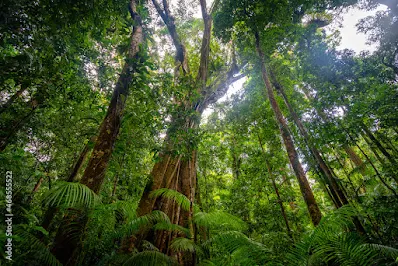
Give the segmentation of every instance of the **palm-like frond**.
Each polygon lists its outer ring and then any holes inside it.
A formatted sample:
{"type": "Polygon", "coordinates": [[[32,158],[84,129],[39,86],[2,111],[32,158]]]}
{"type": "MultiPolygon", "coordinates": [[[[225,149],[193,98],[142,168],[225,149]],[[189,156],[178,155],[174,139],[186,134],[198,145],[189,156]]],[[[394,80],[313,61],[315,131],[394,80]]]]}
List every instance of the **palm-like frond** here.
{"type": "Polygon", "coordinates": [[[179,225],[168,222],[162,222],[155,224],[154,229],[156,230],[160,230],[175,231],[180,232],[184,234],[189,238],[190,236],[190,231],[189,229],[179,225]]]}
{"type": "Polygon", "coordinates": [[[156,198],[161,196],[170,199],[174,200],[177,204],[181,206],[183,210],[189,211],[191,206],[191,202],[186,196],[175,190],[170,189],[166,188],[162,188],[153,191],[150,193],[150,197],[156,198]]]}
{"type": "Polygon", "coordinates": [[[205,248],[209,248],[210,245],[215,245],[227,251],[228,253],[232,254],[235,252],[237,252],[245,255],[243,256],[249,260],[252,260],[259,264],[264,264],[268,259],[269,261],[270,250],[260,243],[252,240],[242,233],[237,231],[229,231],[225,232],[221,232],[211,238],[203,244],[205,248]]]}
{"type": "Polygon", "coordinates": [[[397,263],[398,261],[398,249],[391,247],[383,245],[377,244],[373,244],[367,243],[362,245],[367,249],[373,250],[375,252],[380,254],[380,253],[395,260],[397,263]]]}
{"type": "Polygon", "coordinates": [[[289,265],[307,265],[334,264],[346,266],[353,265],[365,266],[374,264],[379,254],[377,253],[382,253],[395,259],[398,255],[398,250],[388,247],[375,244],[364,244],[362,238],[353,232],[347,232],[349,225],[352,224],[352,217],[357,215],[356,210],[349,206],[345,206],[324,217],[316,229],[295,246],[286,256],[289,265]]]}
{"type": "Polygon", "coordinates": [[[203,212],[199,212],[195,214],[193,220],[196,225],[206,227],[212,229],[220,229],[237,231],[241,231],[246,230],[247,226],[242,220],[237,217],[222,211],[216,211],[208,213],[203,212]]]}
{"type": "MultiPolygon", "coordinates": [[[[33,264],[39,263],[43,265],[54,266],[62,266],[62,265],[49,250],[49,248],[39,239],[26,228],[19,226],[17,226],[15,230],[16,235],[18,236],[17,241],[23,249],[27,251],[24,255],[23,261],[26,263],[33,264]]],[[[15,258],[16,261],[20,258],[15,258]]],[[[41,229],[41,231],[45,229],[41,229]]]]}
{"type": "Polygon", "coordinates": [[[128,236],[138,232],[140,229],[152,227],[154,224],[159,223],[171,224],[169,217],[163,212],[161,211],[155,210],[148,214],[143,216],[137,217],[137,218],[122,226],[116,233],[116,237],[119,237],[128,236]]]}
{"type": "Polygon", "coordinates": [[[46,206],[53,207],[57,207],[76,208],[84,206],[85,207],[92,208],[98,200],[98,196],[89,188],[83,184],[70,182],[58,182],[56,186],[45,194],[42,201],[46,206]]]}
{"type": "Polygon", "coordinates": [[[143,251],[132,256],[126,261],[122,264],[124,265],[145,266],[161,266],[178,265],[176,261],[172,258],[160,252],[156,251],[143,251]]]}
{"type": "Polygon", "coordinates": [[[350,233],[343,234],[337,235],[333,238],[326,239],[321,243],[314,248],[313,256],[322,259],[323,262],[327,262],[332,261],[340,265],[344,266],[355,265],[362,266],[370,265],[373,260],[374,260],[375,254],[371,249],[369,249],[362,245],[362,241],[356,234],[350,233]]]}
{"type": "Polygon", "coordinates": [[[199,249],[197,245],[192,240],[185,238],[177,238],[175,239],[174,239],[170,247],[175,251],[178,252],[190,252],[192,253],[199,249]]]}

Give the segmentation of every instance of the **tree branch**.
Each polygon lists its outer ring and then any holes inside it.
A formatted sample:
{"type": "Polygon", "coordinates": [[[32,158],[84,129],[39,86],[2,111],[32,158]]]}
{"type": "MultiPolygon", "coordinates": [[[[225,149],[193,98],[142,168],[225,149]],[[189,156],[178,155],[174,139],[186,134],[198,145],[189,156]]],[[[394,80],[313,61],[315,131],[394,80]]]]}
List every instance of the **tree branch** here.
{"type": "Polygon", "coordinates": [[[221,82],[216,82],[212,85],[207,87],[206,90],[208,93],[208,95],[200,106],[197,108],[199,112],[203,111],[207,106],[216,102],[226,93],[230,85],[237,81],[246,76],[246,75],[247,74],[243,73],[236,75],[236,74],[240,72],[240,71],[245,65],[239,67],[235,64],[231,66],[229,70],[226,74],[222,74],[223,80],[222,78],[221,82]]]}
{"type": "Polygon", "coordinates": [[[200,63],[198,72],[197,79],[200,83],[201,87],[200,89],[201,91],[205,89],[207,79],[210,49],[211,31],[212,23],[212,19],[207,12],[206,0],[200,0],[201,8],[204,24],[204,30],[202,39],[201,52],[200,63]]]}
{"type": "Polygon", "coordinates": [[[163,10],[157,0],[152,0],[153,5],[154,4],[155,8],[160,16],[167,27],[170,35],[172,39],[174,45],[176,49],[176,75],[178,75],[179,68],[182,67],[183,73],[185,74],[189,73],[189,69],[186,50],[184,45],[183,45],[179,36],[177,32],[175,24],[175,20],[170,11],[169,6],[167,0],[163,0],[163,10]]]}

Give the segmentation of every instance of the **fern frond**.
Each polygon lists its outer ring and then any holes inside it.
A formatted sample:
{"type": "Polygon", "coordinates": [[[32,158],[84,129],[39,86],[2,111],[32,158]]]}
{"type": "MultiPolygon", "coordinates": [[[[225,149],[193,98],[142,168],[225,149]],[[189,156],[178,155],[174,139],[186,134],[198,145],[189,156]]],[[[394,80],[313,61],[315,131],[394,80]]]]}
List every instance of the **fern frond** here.
{"type": "Polygon", "coordinates": [[[166,188],[161,188],[156,190],[155,190],[150,193],[150,197],[156,198],[157,197],[161,197],[159,196],[165,197],[172,200],[182,207],[185,211],[189,211],[190,210],[191,202],[186,196],[179,192],[178,191],[166,188]]]}
{"type": "Polygon", "coordinates": [[[169,217],[163,212],[161,211],[155,210],[148,214],[143,216],[138,217],[130,222],[124,225],[115,233],[117,237],[121,237],[131,235],[135,233],[144,228],[148,228],[153,226],[154,224],[158,223],[162,223],[171,224],[169,217]]]}
{"type": "Polygon", "coordinates": [[[367,243],[362,245],[366,248],[382,254],[393,259],[397,262],[398,262],[398,249],[391,247],[383,245],[377,244],[373,244],[367,243]]]}
{"type": "Polygon", "coordinates": [[[193,220],[196,225],[206,227],[212,229],[219,229],[221,228],[226,230],[239,231],[243,231],[247,229],[247,225],[242,220],[237,217],[222,211],[216,211],[208,213],[203,212],[199,212],[195,214],[193,220]]]}
{"type": "MultiPolygon", "coordinates": [[[[28,258],[24,257],[24,262],[28,264],[28,261],[35,262],[40,261],[43,265],[54,266],[63,266],[50,251],[48,247],[34,235],[25,228],[20,227],[16,227],[15,232],[18,237],[16,242],[19,242],[23,248],[27,249],[27,250],[30,255],[28,258]]],[[[19,260],[16,257],[15,260],[19,260]]]]}
{"type": "Polygon", "coordinates": [[[190,231],[189,229],[179,225],[171,223],[165,222],[162,222],[155,224],[154,229],[157,230],[175,231],[180,232],[184,234],[189,238],[190,236],[190,231]]]}
{"type": "Polygon", "coordinates": [[[178,238],[174,239],[170,246],[174,251],[179,252],[188,252],[192,253],[196,250],[198,249],[196,245],[192,240],[185,238],[178,238]]]}
{"type": "Polygon", "coordinates": [[[92,208],[98,201],[98,197],[91,189],[84,185],[79,183],[67,182],[58,182],[58,184],[52,189],[45,193],[44,197],[42,201],[45,206],[52,207],[78,208],[83,206],[88,208],[92,208]]]}
{"type": "Polygon", "coordinates": [[[155,266],[153,265],[161,266],[178,265],[176,261],[172,258],[160,252],[156,251],[143,251],[132,256],[126,261],[122,264],[124,265],[145,266],[155,266]]]}

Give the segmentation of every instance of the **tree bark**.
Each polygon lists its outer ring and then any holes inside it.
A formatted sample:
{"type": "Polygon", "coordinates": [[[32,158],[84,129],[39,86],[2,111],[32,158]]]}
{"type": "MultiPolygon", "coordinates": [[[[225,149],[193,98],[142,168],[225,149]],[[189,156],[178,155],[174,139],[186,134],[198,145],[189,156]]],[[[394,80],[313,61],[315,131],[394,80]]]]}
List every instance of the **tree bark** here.
{"type": "MultiPolygon", "coordinates": [[[[105,177],[105,173],[119,132],[125,104],[133,74],[138,66],[142,61],[139,53],[144,40],[142,21],[141,17],[137,12],[137,5],[136,0],[131,0],[129,6],[130,15],[135,24],[133,28],[130,40],[130,45],[127,57],[121,73],[115,87],[107,113],[100,127],[99,133],[90,159],[80,182],[85,185],[98,194],[100,190],[105,177]]],[[[61,227],[58,231],[55,240],[52,252],[63,265],[73,265],[76,261],[77,249],[80,244],[79,240],[68,237],[61,227]]],[[[65,224],[70,224],[74,218],[67,215],[64,218],[65,224]]],[[[83,228],[86,220],[81,218],[83,228]]]]}
{"type": "Polygon", "coordinates": [[[272,86],[270,81],[268,75],[265,65],[264,54],[260,46],[260,38],[258,32],[255,33],[257,55],[258,54],[261,66],[262,73],[262,77],[265,84],[267,94],[269,99],[277,121],[279,125],[280,130],[290,162],[296,175],[300,188],[303,197],[308,209],[312,222],[315,226],[318,225],[321,219],[322,215],[314,197],[313,193],[303,169],[289,131],[288,126],[276,100],[274,95],[272,86]]]}
{"type": "MultiPolygon", "coordinates": [[[[229,70],[221,73],[211,85],[207,86],[208,64],[209,59],[212,18],[207,11],[205,0],[201,0],[200,3],[205,26],[202,41],[199,71],[196,77],[196,94],[201,95],[200,100],[189,98],[179,103],[179,107],[184,111],[172,118],[171,129],[166,134],[164,150],[159,155],[159,160],[154,166],[151,173],[151,182],[141,198],[137,212],[141,216],[149,213],[154,210],[160,210],[168,215],[172,223],[189,228],[193,237],[195,235],[192,223],[193,209],[192,205],[195,201],[196,187],[196,145],[184,139],[180,135],[188,135],[198,127],[201,115],[207,106],[215,102],[224,95],[230,84],[244,76],[234,76],[239,70],[234,60],[229,70]],[[150,192],[161,188],[166,188],[175,190],[186,196],[191,202],[190,210],[184,210],[171,200],[164,197],[150,198],[150,192]],[[182,145],[186,151],[183,155],[177,148],[182,145]],[[173,132],[184,133],[176,136],[172,136],[173,132]],[[184,113],[195,113],[189,117],[184,113]]],[[[190,76],[186,50],[176,30],[175,20],[170,12],[167,0],[163,0],[163,8],[156,0],[152,0],[153,4],[167,27],[176,50],[175,77],[176,82],[183,82],[179,79],[179,75],[190,76]]],[[[154,232],[141,232],[137,239],[132,245],[139,247],[141,240],[146,239],[154,243],[161,252],[175,257],[181,265],[196,265],[195,254],[176,253],[169,249],[170,243],[181,234],[161,231],[154,232]]]]}

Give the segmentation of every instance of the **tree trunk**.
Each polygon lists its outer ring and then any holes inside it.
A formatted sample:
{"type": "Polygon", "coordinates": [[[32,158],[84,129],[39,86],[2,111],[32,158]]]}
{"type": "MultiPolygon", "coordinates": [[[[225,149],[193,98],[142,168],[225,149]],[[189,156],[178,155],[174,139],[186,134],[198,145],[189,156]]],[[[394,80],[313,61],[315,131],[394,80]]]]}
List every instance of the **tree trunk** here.
{"type": "MultiPolygon", "coordinates": [[[[105,177],[105,172],[107,168],[119,131],[126,100],[129,91],[129,87],[132,80],[133,73],[137,71],[137,67],[142,61],[139,52],[144,40],[141,16],[137,12],[137,5],[136,0],[131,0],[129,7],[131,17],[135,22],[130,40],[130,45],[127,58],[122,71],[116,84],[106,116],[101,125],[99,132],[91,157],[80,182],[88,187],[98,194],[100,190],[105,177]]],[[[71,239],[61,227],[57,233],[52,252],[63,265],[75,265],[77,257],[77,249],[80,244],[80,240],[76,239],[71,239]]],[[[69,224],[73,222],[74,218],[67,214],[64,218],[64,224],[69,224]]],[[[87,219],[79,219],[83,228],[87,219]]]]}
{"type": "Polygon", "coordinates": [[[285,146],[289,159],[297,178],[300,188],[303,197],[306,203],[312,222],[315,226],[319,224],[322,216],[308,181],[301,164],[296,150],[289,131],[288,126],[276,100],[274,95],[272,86],[270,81],[268,75],[265,65],[263,52],[260,46],[260,38],[258,32],[255,33],[256,43],[256,47],[258,55],[260,60],[262,72],[262,77],[265,84],[267,94],[270,101],[271,106],[275,114],[285,146]]]}
{"type": "Polygon", "coordinates": [[[0,152],[4,151],[10,142],[10,139],[19,131],[21,127],[34,113],[38,106],[36,102],[34,100],[30,103],[32,104],[32,108],[27,115],[26,115],[18,121],[14,121],[13,125],[10,125],[10,127],[6,129],[5,128],[0,137],[0,152]]]}
{"type": "Polygon", "coordinates": [[[286,214],[285,209],[283,205],[283,202],[280,196],[278,187],[276,185],[275,179],[272,172],[271,168],[267,159],[266,154],[264,149],[263,144],[259,135],[257,135],[258,137],[259,142],[265,161],[266,167],[274,189],[277,196],[278,203],[280,207],[282,216],[284,220],[285,223],[288,236],[293,240],[294,240],[292,234],[286,214]]]}
{"type": "Polygon", "coordinates": [[[373,134],[364,124],[362,124],[362,128],[365,133],[369,138],[376,146],[386,158],[390,161],[393,166],[395,166],[396,162],[395,158],[387,151],[373,134]]]}
{"type": "Polygon", "coordinates": [[[7,109],[16,99],[20,97],[23,92],[28,88],[28,86],[24,84],[22,84],[20,89],[8,99],[6,103],[3,104],[0,108],[0,114],[7,110],[7,109]]]}
{"type": "Polygon", "coordinates": [[[335,198],[334,200],[336,203],[338,208],[344,205],[348,204],[348,200],[342,191],[333,174],[331,170],[323,159],[320,153],[316,147],[311,142],[310,138],[306,129],[302,123],[299,117],[291,105],[283,88],[281,84],[277,82],[276,78],[271,70],[270,74],[273,81],[274,86],[280,93],[293,119],[305,141],[312,154],[315,159],[322,174],[325,177],[331,193],[331,196],[335,198]]]}
{"type": "Polygon", "coordinates": [[[67,182],[72,182],[74,181],[86,158],[90,150],[90,142],[94,142],[95,141],[95,137],[92,137],[88,143],[87,143],[82,151],[72,170],[67,180],[67,182]]]}
{"type": "Polygon", "coordinates": [[[366,167],[363,161],[362,160],[356,153],[352,148],[347,145],[344,145],[343,148],[345,152],[346,152],[350,159],[356,166],[358,168],[362,175],[365,175],[366,167]]]}

